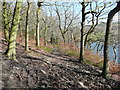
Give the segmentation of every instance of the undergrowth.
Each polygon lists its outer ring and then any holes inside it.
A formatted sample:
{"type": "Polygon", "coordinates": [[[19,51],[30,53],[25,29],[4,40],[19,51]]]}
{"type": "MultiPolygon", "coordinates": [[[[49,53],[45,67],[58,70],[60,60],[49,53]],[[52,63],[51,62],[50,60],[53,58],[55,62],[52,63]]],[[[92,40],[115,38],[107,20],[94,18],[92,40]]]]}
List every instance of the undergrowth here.
{"type": "MultiPolygon", "coordinates": [[[[68,44],[60,43],[57,45],[49,45],[51,46],[47,45],[45,47],[44,42],[44,40],[41,40],[40,47],[35,47],[35,41],[32,39],[30,39],[29,43],[31,47],[32,48],[34,49],[39,48],[37,49],[42,50],[46,52],[51,53],[54,47],[56,47],[60,53],[65,54],[69,56],[71,56],[77,59],[79,59],[79,49],[76,45],[72,44],[68,44]]],[[[85,50],[84,59],[84,63],[95,66],[101,68],[102,68],[103,64],[103,57],[99,57],[101,56],[98,54],[93,54],[93,52],[89,50],[85,50]]],[[[108,66],[109,66],[109,72],[111,73],[115,73],[120,72],[120,65],[116,65],[115,63],[111,61],[108,66]]],[[[18,36],[17,42],[22,43],[20,44],[24,45],[24,39],[23,39],[19,37],[18,36]]],[[[30,52],[26,52],[32,55],[39,56],[39,54],[35,53],[28,51],[30,52]]]]}
{"type": "Polygon", "coordinates": [[[40,48],[44,50],[46,52],[51,53],[52,52],[52,48],[47,46],[41,46],[40,48]]]}
{"type": "MultiPolygon", "coordinates": [[[[102,68],[103,64],[103,58],[99,56],[101,55],[97,54],[93,54],[93,52],[89,50],[86,49],[84,53],[84,63],[95,66],[101,68],[102,68]]],[[[70,44],[72,45],[68,44],[65,44],[61,43],[60,44],[55,47],[57,47],[61,50],[58,50],[62,53],[67,54],[65,55],[71,56],[77,59],[79,59],[79,48],[74,45],[70,44]]]]}

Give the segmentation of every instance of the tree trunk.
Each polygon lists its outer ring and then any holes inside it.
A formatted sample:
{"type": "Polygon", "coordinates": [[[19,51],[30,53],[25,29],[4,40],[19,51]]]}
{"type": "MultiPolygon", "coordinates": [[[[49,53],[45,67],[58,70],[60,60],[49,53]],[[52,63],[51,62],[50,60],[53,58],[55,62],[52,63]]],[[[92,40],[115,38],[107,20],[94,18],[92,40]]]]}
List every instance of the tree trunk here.
{"type": "Polygon", "coordinates": [[[102,44],[99,50],[99,52],[102,50],[103,46],[102,44]]]}
{"type": "Polygon", "coordinates": [[[7,4],[5,0],[3,2],[3,13],[4,25],[4,35],[7,42],[8,42],[9,38],[9,24],[7,11],[7,4]]]}
{"type": "Polygon", "coordinates": [[[20,18],[21,2],[21,0],[17,0],[15,6],[13,16],[12,24],[9,37],[8,47],[6,51],[6,54],[10,60],[11,59],[16,60],[16,39],[18,28],[18,26],[20,18]]]}
{"type": "Polygon", "coordinates": [[[100,42],[98,42],[97,48],[96,52],[97,50],[97,55],[99,52],[100,42]]]}
{"type": "Polygon", "coordinates": [[[85,36],[84,44],[84,48],[85,47],[88,41],[88,37],[94,30],[97,25],[96,23],[94,26],[93,24],[85,36]]]}
{"type": "Polygon", "coordinates": [[[64,44],[66,43],[65,36],[63,33],[62,36],[64,44]]]}
{"type": "Polygon", "coordinates": [[[37,18],[36,31],[36,46],[39,47],[40,45],[40,37],[39,24],[39,16],[41,4],[41,2],[38,2],[38,7],[37,12],[36,16],[37,14],[37,18]]]}
{"type": "Polygon", "coordinates": [[[30,11],[30,3],[31,2],[27,1],[28,6],[27,10],[26,21],[25,34],[25,50],[28,51],[29,49],[28,43],[29,41],[29,31],[28,33],[29,29],[29,24],[28,26],[29,16],[28,18],[30,11]]]}
{"type": "Polygon", "coordinates": [[[84,54],[84,31],[85,19],[85,2],[82,2],[82,17],[81,28],[80,32],[81,30],[81,37],[80,50],[80,56],[79,61],[82,62],[83,62],[84,56],[83,58],[84,54]]]}
{"type": "Polygon", "coordinates": [[[47,29],[45,25],[44,34],[44,46],[46,46],[46,33],[47,29]]]}
{"type": "Polygon", "coordinates": [[[48,31],[47,24],[45,23],[44,35],[44,44],[46,47],[47,43],[47,39],[46,41],[47,33],[47,29],[48,31]]]}
{"type": "Polygon", "coordinates": [[[120,0],[118,3],[117,1],[117,5],[113,10],[112,9],[108,15],[107,23],[106,30],[105,38],[104,47],[104,60],[102,72],[102,75],[105,79],[107,74],[108,68],[108,59],[109,61],[108,56],[108,43],[110,30],[111,23],[114,15],[119,11],[120,11],[120,0]]]}
{"type": "Polygon", "coordinates": [[[114,57],[115,62],[117,58],[117,57],[115,48],[117,48],[113,46],[112,49],[113,47],[114,57]]]}

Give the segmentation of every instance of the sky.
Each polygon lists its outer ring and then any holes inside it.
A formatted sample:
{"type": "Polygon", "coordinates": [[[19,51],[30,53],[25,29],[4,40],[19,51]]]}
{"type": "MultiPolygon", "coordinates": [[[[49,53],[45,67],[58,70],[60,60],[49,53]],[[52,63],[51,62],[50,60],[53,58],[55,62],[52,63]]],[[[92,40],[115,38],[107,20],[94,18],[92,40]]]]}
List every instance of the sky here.
{"type": "Polygon", "coordinates": [[[119,19],[120,12],[118,12],[118,14],[117,12],[113,18],[113,21],[118,21],[120,18],[119,19]]]}
{"type": "MultiPolygon", "coordinates": [[[[39,1],[52,2],[60,2],[58,3],[65,2],[80,2],[84,0],[41,0],[39,1]]],[[[115,2],[120,0],[85,0],[86,2],[90,1],[94,2],[95,1],[100,2],[98,1],[103,2],[115,2]]],[[[118,21],[118,13],[114,16],[113,21],[118,21]]],[[[80,7],[81,9],[80,5],[78,5],[77,4],[76,9],[77,7],[79,8],[77,9],[76,10],[76,12],[80,12],[80,8],[79,10],[80,7]]],[[[115,4],[109,8],[108,11],[112,10],[116,5],[115,4]]],[[[10,2],[15,2],[17,0],[6,0],[10,2]]],[[[29,0],[32,2],[37,2],[39,0],[29,0]]],[[[106,22],[106,19],[101,20],[104,22],[106,22]]],[[[25,2],[27,0],[21,0],[25,2]]],[[[2,2],[4,0],[0,0],[2,2]]],[[[107,17],[107,16],[106,15],[106,17],[107,17]]]]}
{"type": "MultiPolygon", "coordinates": [[[[87,0],[85,1],[90,1],[95,2],[93,1],[102,2],[110,2],[114,3],[113,6],[112,6],[107,9],[108,11],[108,12],[113,9],[116,5],[115,1],[117,0],[87,0]]],[[[67,2],[74,2],[75,4],[75,2],[84,1],[82,0],[45,0],[45,2],[60,2],[58,3],[67,2]]],[[[76,4],[76,8],[75,12],[79,13],[81,8],[81,5],[77,4],[76,4]],[[78,8],[78,9],[77,10],[77,8],[78,8]]],[[[116,14],[113,19],[113,21],[118,21],[118,14],[116,14]]],[[[102,22],[107,22],[107,17],[107,15],[102,16],[105,17],[106,17],[106,19],[100,20],[102,22]]],[[[35,0],[36,2],[38,1],[36,0],[35,0]]]]}

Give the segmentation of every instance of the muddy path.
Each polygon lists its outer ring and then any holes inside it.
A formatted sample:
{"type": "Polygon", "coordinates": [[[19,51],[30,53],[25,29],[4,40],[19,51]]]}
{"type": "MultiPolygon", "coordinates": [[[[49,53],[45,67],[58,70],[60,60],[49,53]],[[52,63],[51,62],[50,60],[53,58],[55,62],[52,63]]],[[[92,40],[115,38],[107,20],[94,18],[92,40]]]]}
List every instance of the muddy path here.
{"type": "Polygon", "coordinates": [[[0,56],[1,54],[0,60],[2,63],[2,82],[3,88],[55,88],[59,89],[68,88],[83,88],[87,89],[92,88],[119,88],[119,86],[120,82],[115,81],[110,79],[103,79],[100,75],[101,69],[100,71],[97,67],[91,66],[84,64],[80,64],[78,61],[71,57],[67,56],[55,51],[54,50],[51,54],[43,52],[40,50],[30,49],[32,53],[28,53],[24,52],[24,46],[17,44],[17,58],[18,62],[9,60],[8,59],[3,53],[5,51],[6,45],[3,40],[0,43],[0,56]]]}

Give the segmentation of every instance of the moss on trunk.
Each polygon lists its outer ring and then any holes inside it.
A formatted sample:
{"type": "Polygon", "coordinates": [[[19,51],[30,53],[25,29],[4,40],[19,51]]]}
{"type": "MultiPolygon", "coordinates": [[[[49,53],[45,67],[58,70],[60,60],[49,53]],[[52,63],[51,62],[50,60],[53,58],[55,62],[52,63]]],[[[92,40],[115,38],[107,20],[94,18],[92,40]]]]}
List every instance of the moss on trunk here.
{"type": "Polygon", "coordinates": [[[9,24],[7,11],[7,4],[5,0],[3,2],[3,17],[4,23],[3,21],[4,25],[4,35],[7,42],[8,42],[9,38],[9,24]]]}
{"type": "Polygon", "coordinates": [[[29,51],[28,40],[29,42],[29,24],[28,26],[29,16],[28,18],[30,11],[30,3],[31,2],[27,1],[28,7],[27,8],[26,21],[25,34],[25,50],[28,51],[29,51]]]}
{"type": "Polygon", "coordinates": [[[18,25],[20,20],[20,16],[21,6],[21,1],[23,0],[17,0],[16,4],[15,5],[13,16],[12,24],[9,36],[8,47],[6,51],[6,54],[10,60],[11,59],[16,60],[16,38],[18,29],[18,25]]]}

